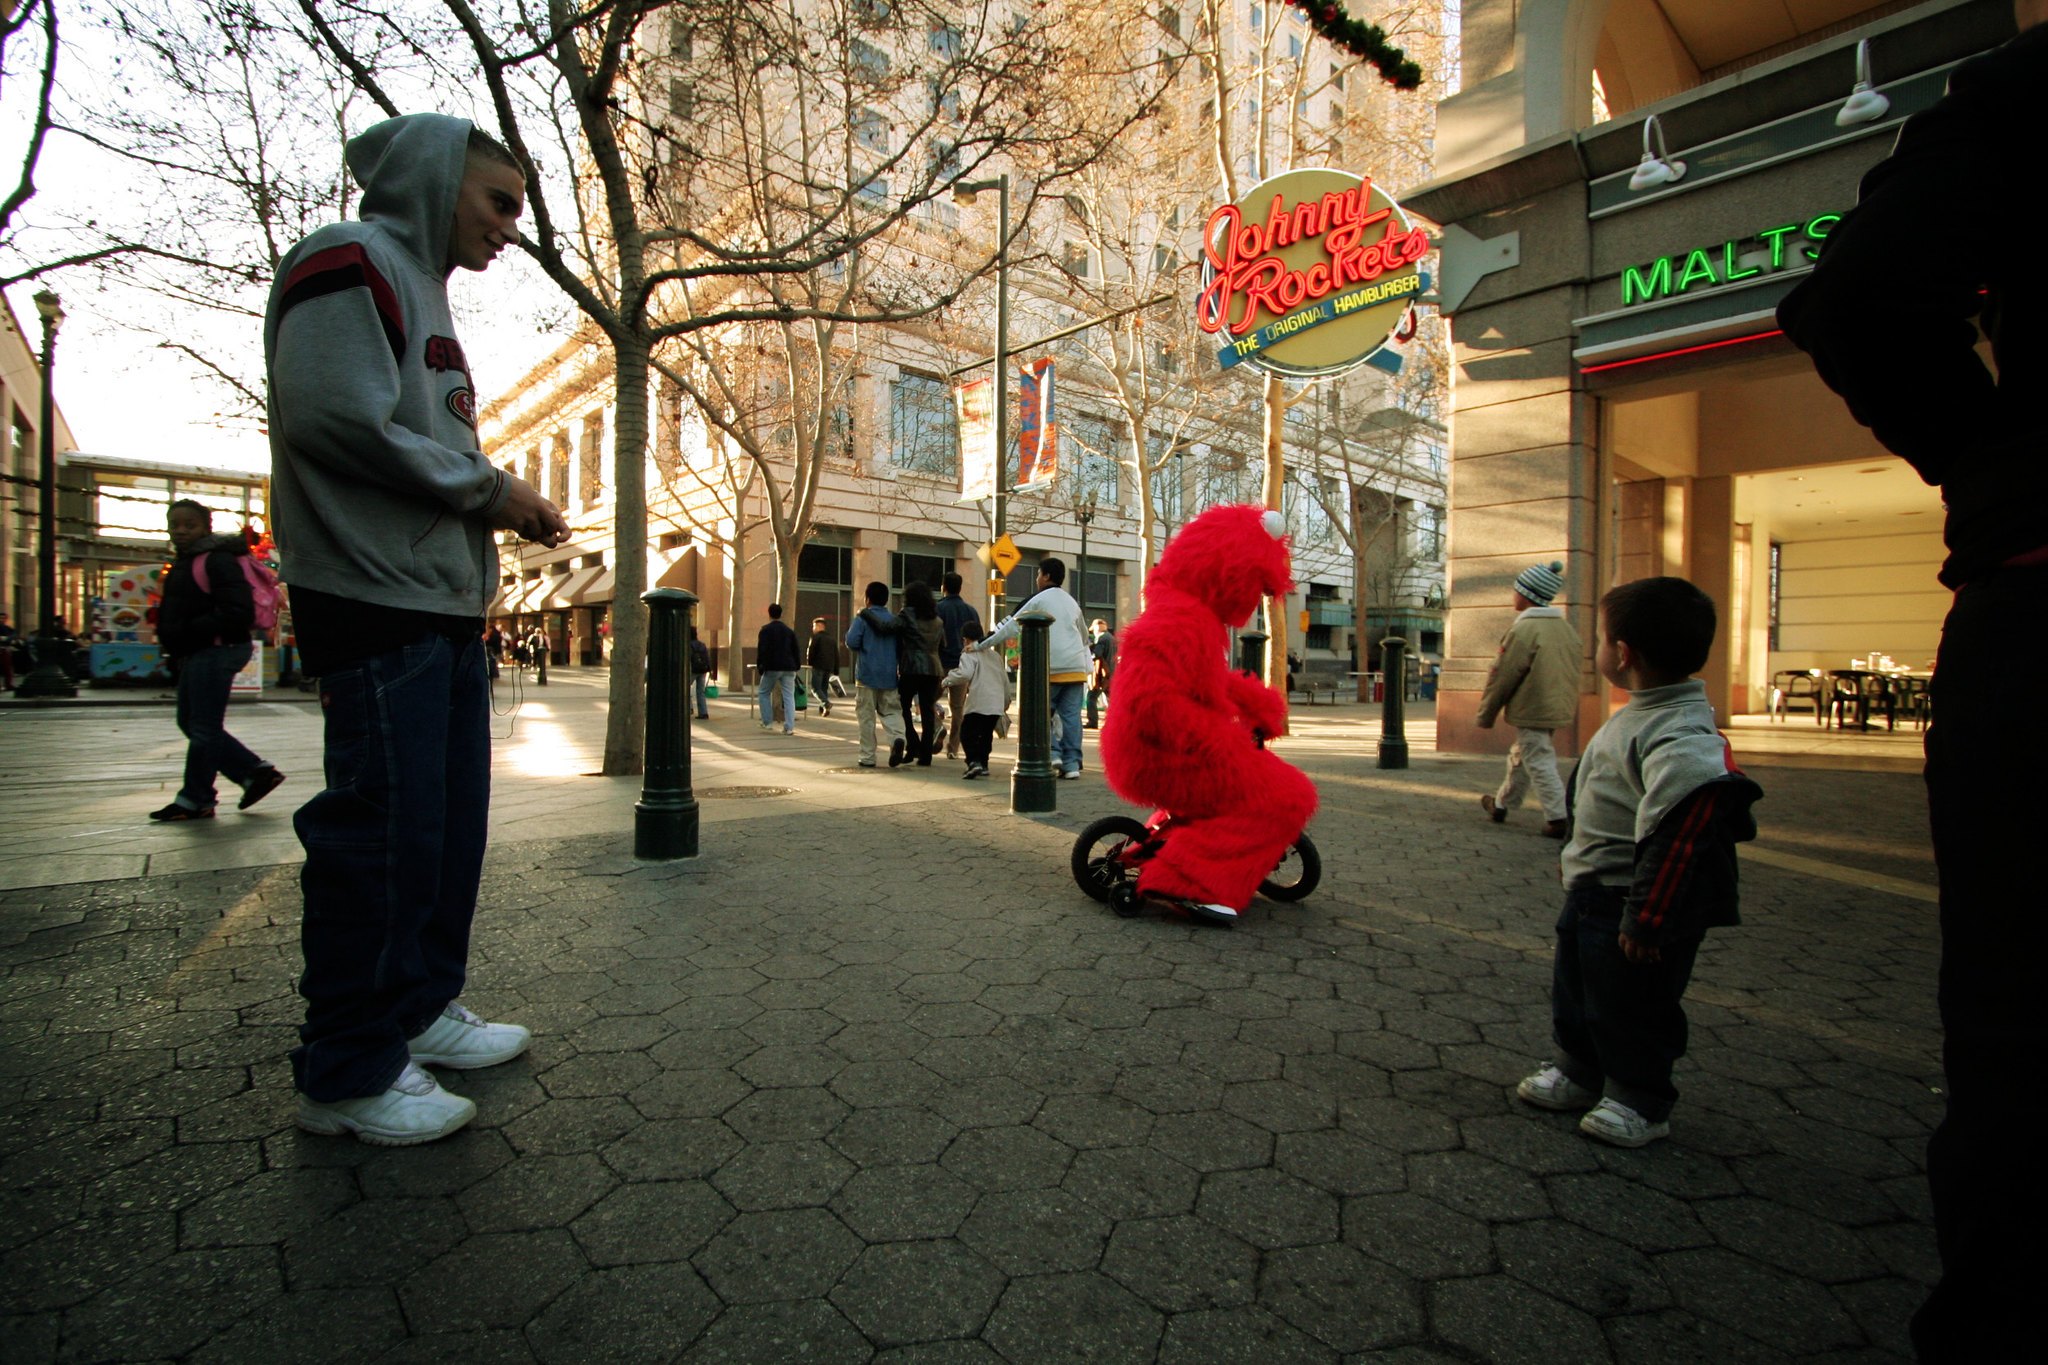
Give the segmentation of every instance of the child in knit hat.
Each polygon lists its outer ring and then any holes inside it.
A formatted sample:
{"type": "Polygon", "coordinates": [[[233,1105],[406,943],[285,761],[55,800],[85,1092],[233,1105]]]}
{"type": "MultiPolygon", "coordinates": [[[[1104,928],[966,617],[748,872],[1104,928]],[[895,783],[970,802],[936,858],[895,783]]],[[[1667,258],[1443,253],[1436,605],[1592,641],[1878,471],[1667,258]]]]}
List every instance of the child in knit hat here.
{"type": "Polygon", "coordinates": [[[1551,605],[1564,586],[1562,561],[1529,566],[1514,581],[1514,602],[1519,614],[1504,640],[1483,694],[1475,724],[1489,730],[1500,714],[1519,732],[1508,758],[1506,774],[1498,791],[1480,797],[1481,807],[1495,823],[1504,822],[1532,785],[1545,815],[1544,836],[1562,839],[1566,829],[1566,796],[1552,739],[1553,731],[1571,723],[1577,711],[1584,657],[1583,643],[1558,606],[1551,605]]]}

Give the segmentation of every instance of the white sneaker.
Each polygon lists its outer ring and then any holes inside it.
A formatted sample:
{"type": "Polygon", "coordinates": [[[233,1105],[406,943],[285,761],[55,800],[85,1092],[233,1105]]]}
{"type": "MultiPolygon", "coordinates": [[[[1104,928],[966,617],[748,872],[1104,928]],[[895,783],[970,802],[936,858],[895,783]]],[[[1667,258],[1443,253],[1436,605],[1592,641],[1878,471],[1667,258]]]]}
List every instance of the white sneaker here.
{"type": "Polygon", "coordinates": [[[488,1023],[461,1005],[451,1001],[439,1019],[408,1043],[412,1059],[417,1064],[462,1069],[474,1069],[496,1065],[513,1059],[525,1051],[531,1043],[531,1031],[520,1025],[488,1023]]]}
{"type": "Polygon", "coordinates": [[[384,1146],[416,1145],[444,1138],[473,1120],[477,1108],[471,1100],[442,1089],[432,1075],[410,1061],[394,1084],[380,1095],[322,1103],[300,1094],[294,1121],[300,1129],[323,1135],[354,1134],[361,1142],[384,1146]]]}
{"type": "Polygon", "coordinates": [[[1669,1135],[1669,1122],[1650,1122],[1633,1109],[1610,1098],[1603,1098],[1598,1105],[1581,1119],[1579,1127],[1585,1134],[1612,1145],[1630,1148],[1639,1148],[1669,1135]]]}
{"type": "Polygon", "coordinates": [[[1521,1081],[1517,1087],[1517,1095],[1525,1101],[1540,1108],[1556,1111],[1582,1110],[1590,1108],[1600,1101],[1600,1093],[1574,1083],[1558,1066],[1551,1065],[1521,1081]]]}
{"type": "Polygon", "coordinates": [[[1064,769],[1060,772],[1059,777],[1062,780],[1078,780],[1081,775],[1081,769],[1077,767],[1064,769]]]}

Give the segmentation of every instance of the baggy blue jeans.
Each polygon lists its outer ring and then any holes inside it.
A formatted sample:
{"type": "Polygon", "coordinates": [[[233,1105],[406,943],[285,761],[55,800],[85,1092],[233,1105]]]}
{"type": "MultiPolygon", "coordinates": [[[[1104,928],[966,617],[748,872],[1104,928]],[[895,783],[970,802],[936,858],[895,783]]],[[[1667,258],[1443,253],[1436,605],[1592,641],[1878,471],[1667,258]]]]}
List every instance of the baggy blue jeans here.
{"type": "Polygon", "coordinates": [[[1058,731],[1054,739],[1054,756],[1059,771],[1079,770],[1082,766],[1082,743],[1081,714],[1085,682],[1051,683],[1050,692],[1050,706],[1058,731]]]}
{"type": "Polygon", "coordinates": [[[216,774],[223,775],[242,786],[264,762],[224,728],[233,678],[248,662],[254,649],[251,641],[204,647],[180,661],[177,682],[176,718],[179,729],[189,739],[182,784],[176,799],[178,805],[197,810],[212,808],[217,803],[216,774]]]}
{"type": "Polygon", "coordinates": [[[795,670],[764,670],[760,673],[758,687],[758,700],[761,723],[765,726],[773,725],[772,698],[779,689],[782,703],[784,729],[793,731],[795,724],[795,690],[797,675],[795,670]]]}
{"type": "Polygon", "coordinates": [[[321,1103],[384,1092],[408,1063],[408,1040],[424,1030],[461,993],[488,829],[490,767],[489,700],[483,644],[431,635],[416,643],[362,661],[321,678],[326,787],[295,814],[294,826],[307,855],[302,875],[305,1021],[292,1060],[297,1089],[321,1103]]]}

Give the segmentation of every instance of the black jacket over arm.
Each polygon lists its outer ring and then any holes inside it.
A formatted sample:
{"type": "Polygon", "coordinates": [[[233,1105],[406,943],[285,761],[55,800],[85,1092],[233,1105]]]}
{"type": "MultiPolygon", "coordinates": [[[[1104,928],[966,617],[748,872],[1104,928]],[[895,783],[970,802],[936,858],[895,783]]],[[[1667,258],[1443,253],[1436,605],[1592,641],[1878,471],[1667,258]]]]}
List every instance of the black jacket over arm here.
{"type": "Polygon", "coordinates": [[[247,642],[254,624],[254,596],[239,559],[247,553],[247,543],[239,536],[224,534],[205,537],[196,543],[191,552],[179,556],[164,580],[158,611],[157,638],[167,656],[179,660],[211,645],[247,642]],[[200,591],[192,569],[200,555],[206,555],[209,592],[200,591]]]}
{"type": "Polygon", "coordinates": [[[1943,493],[1948,506],[1943,582],[1954,588],[2015,556],[2048,546],[2048,423],[2041,386],[2048,377],[2048,337],[2043,331],[2048,282],[2037,243],[2038,170],[2048,140],[2048,24],[1956,68],[1943,101],[1906,121],[1893,154],[1864,177],[1857,206],[1829,235],[1814,273],[1782,301],[1777,318],[1790,339],[1811,354],[1822,379],[1846,399],[1853,415],[1943,493]],[[1996,377],[1976,352],[1975,317],[1992,344],[1996,377]]]}

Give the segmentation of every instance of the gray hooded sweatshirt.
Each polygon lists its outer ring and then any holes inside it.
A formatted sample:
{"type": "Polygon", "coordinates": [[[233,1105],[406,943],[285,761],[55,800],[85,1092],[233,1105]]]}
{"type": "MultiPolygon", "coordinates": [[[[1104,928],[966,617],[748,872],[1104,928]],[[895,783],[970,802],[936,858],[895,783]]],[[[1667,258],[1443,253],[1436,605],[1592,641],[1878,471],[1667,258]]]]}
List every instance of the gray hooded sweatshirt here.
{"type": "Polygon", "coordinates": [[[474,425],[476,399],[446,298],[448,236],[465,167],[468,121],[421,113],[381,122],[346,144],[346,164],[362,191],[361,220],[321,227],[286,254],[273,285],[265,320],[275,532],[286,582],[361,602],[446,616],[482,616],[497,579],[497,554],[487,519],[507,497],[506,477],[482,453],[474,425]]]}

